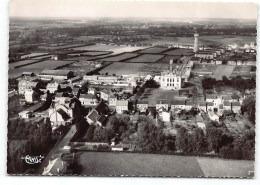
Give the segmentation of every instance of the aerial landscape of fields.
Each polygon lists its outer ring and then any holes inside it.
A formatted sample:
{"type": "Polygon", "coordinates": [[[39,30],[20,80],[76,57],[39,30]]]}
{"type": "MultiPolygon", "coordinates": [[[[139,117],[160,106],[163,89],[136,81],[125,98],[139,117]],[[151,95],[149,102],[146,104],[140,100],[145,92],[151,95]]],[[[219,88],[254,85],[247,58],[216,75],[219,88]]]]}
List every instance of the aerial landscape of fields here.
{"type": "Polygon", "coordinates": [[[36,2],[12,0],[10,6],[9,32],[8,71],[8,88],[7,141],[7,175],[71,176],[112,177],[116,176],[135,177],[238,178],[253,178],[255,173],[256,147],[256,116],[257,28],[257,18],[244,18],[252,11],[245,11],[246,7],[256,13],[257,7],[250,3],[241,4],[239,9],[236,3],[214,3],[212,7],[207,3],[185,3],[181,4],[142,2],[140,6],[133,6],[136,2],[109,2],[104,1],[58,0],[36,2]],[[231,13],[232,17],[222,18],[231,13]]]}

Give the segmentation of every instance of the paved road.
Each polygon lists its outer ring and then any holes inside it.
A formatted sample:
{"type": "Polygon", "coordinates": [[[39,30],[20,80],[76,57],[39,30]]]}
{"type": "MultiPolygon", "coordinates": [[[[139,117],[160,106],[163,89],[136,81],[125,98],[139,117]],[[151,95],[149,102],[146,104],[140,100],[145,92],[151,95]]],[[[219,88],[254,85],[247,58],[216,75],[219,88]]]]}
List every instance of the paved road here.
{"type": "Polygon", "coordinates": [[[75,133],[76,131],[76,127],[77,126],[73,125],[72,126],[65,136],[57,143],[56,144],[49,153],[44,159],[44,160],[41,164],[39,168],[37,169],[36,174],[42,174],[44,167],[47,167],[49,160],[52,160],[53,158],[53,157],[57,156],[62,153],[63,153],[63,147],[68,145],[69,142],[75,133]]]}

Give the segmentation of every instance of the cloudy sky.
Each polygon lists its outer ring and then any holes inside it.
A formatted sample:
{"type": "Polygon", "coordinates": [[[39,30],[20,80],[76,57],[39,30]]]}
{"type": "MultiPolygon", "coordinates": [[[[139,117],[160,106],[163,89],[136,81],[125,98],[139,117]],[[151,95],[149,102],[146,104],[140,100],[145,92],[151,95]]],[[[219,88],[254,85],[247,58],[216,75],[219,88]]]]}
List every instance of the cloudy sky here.
{"type": "Polygon", "coordinates": [[[12,17],[65,17],[63,18],[72,17],[143,17],[168,18],[226,18],[249,19],[257,19],[257,4],[249,3],[219,3],[179,2],[121,2],[109,1],[111,2],[103,1],[81,0],[10,0],[9,15],[12,17]]]}

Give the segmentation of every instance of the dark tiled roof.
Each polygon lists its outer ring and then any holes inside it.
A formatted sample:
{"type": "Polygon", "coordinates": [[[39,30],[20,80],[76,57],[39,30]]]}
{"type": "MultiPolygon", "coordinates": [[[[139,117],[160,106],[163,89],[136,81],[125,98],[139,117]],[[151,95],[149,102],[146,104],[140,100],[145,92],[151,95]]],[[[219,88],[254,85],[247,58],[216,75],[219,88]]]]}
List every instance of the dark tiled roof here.
{"type": "Polygon", "coordinates": [[[138,101],[137,104],[148,104],[148,101],[146,100],[140,100],[142,101],[138,101]]]}
{"type": "Polygon", "coordinates": [[[96,96],[92,94],[80,94],[80,98],[89,99],[96,99],[96,96]]]}
{"type": "Polygon", "coordinates": [[[241,106],[239,102],[232,102],[232,106],[241,106]]]}
{"type": "Polygon", "coordinates": [[[108,114],[109,110],[109,108],[107,104],[105,104],[102,100],[95,108],[96,111],[100,114],[108,114]]]}
{"type": "Polygon", "coordinates": [[[224,101],[224,106],[230,106],[232,104],[230,102],[226,101],[224,101]]]}
{"type": "Polygon", "coordinates": [[[97,120],[98,121],[102,124],[102,127],[104,125],[106,120],[106,116],[105,115],[101,115],[97,120]]]}
{"type": "Polygon", "coordinates": [[[158,100],[157,99],[156,104],[169,104],[167,100],[158,100]]]}
{"type": "Polygon", "coordinates": [[[185,100],[173,100],[172,102],[171,100],[171,105],[185,105],[185,100]]]}
{"type": "Polygon", "coordinates": [[[58,109],[57,112],[62,116],[63,120],[68,121],[66,120],[70,119],[70,116],[62,109],[58,109]]]}
{"type": "Polygon", "coordinates": [[[94,122],[98,119],[99,115],[97,111],[95,110],[93,110],[88,116],[88,118],[94,122]]]}
{"type": "Polygon", "coordinates": [[[214,94],[210,94],[206,96],[206,99],[217,99],[217,95],[214,94]]]}

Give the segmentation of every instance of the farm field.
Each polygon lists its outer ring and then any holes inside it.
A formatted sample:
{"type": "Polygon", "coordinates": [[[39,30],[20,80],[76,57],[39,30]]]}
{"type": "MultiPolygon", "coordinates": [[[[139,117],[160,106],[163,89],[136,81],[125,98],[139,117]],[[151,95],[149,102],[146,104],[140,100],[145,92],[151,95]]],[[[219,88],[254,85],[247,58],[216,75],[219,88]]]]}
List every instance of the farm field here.
{"type": "Polygon", "coordinates": [[[97,175],[101,176],[110,175],[118,176],[122,175],[137,176],[184,176],[188,177],[203,176],[203,174],[195,158],[193,157],[187,157],[168,155],[145,154],[135,153],[123,153],[101,152],[86,152],[81,154],[79,158],[79,162],[83,167],[81,174],[84,175],[97,175]]]}
{"type": "Polygon", "coordinates": [[[221,80],[223,75],[224,76],[225,76],[229,78],[233,71],[235,67],[236,66],[226,65],[218,65],[216,69],[213,74],[213,78],[216,78],[216,80],[221,80]]]}
{"type": "Polygon", "coordinates": [[[63,49],[75,47],[85,46],[87,44],[74,43],[76,44],[68,44],[64,45],[64,44],[57,46],[53,45],[55,46],[40,46],[37,48],[42,49],[51,49],[49,50],[54,49],[63,49]]]}
{"type": "Polygon", "coordinates": [[[185,55],[183,56],[188,55],[192,55],[193,53],[194,52],[190,49],[173,49],[171,50],[170,50],[166,52],[162,53],[164,54],[171,55],[176,55],[178,56],[185,55]]]}
{"type": "Polygon", "coordinates": [[[37,59],[39,60],[35,59],[26,59],[28,60],[24,60],[16,62],[10,63],[9,66],[10,69],[14,69],[16,67],[27,64],[33,63],[41,60],[37,59]]]}
{"type": "MultiPolygon", "coordinates": [[[[252,36],[241,36],[229,35],[209,36],[204,36],[200,35],[199,38],[199,45],[202,46],[202,45],[207,46],[214,44],[215,45],[223,45],[236,44],[240,46],[242,46],[245,44],[250,44],[250,42],[252,42],[256,43],[256,37],[252,36]]],[[[163,45],[168,44],[166,45],[178,44],[193,45],[194,43],[194,37],[162,37],[158,38],[150,38],[149,40],[143,41],[142,42],[142,43],[158,45],[163,45]]]]}
{"type": "MultiPolygon", "coordinates": [[[[62,67],[62,70],[70,70],[74,71],[75,74],[78,75],[82,76],[86,74],[86,73],[91,71],[92,70],[96,69],[96,65],[98,64],[102,64],[100,62],[84,61],[78,61],[80,62],[76,62],[64,67],[62,67]]],[[[106,65],[108,63],[104,62],[103,61],[102,65],[106,65]]]]}
{"type": "Polygon", "coordinates": [[[106,67],[99,71],[101,73],[105,73],[107,72],[109,74],[116,74],[118,76],[130,74],[134,74],[139,73],[139,71],[147,64],[141,63],[125,63],[115,62],[110,65],[106,67]]]}
{"type": "Polygon", "coordinates": [[[43,56],[39,56],[32,58],[35,59],[44,59],[51,58],[52,55],[45,55],[43,56]]]}
{"type": "Polygon", "coordinates": [[[44,55],[47,55],[49,53],[29,53],[31,54],[22,55],[21,58],[22,59],[30,58],[44,55]]]}
{"type": "Polygon", "coordinates": [[[227,160],[215,158],[197,157],[187,156],[165,155],[152,154],[134,153],[125,153],[103,152],[85,152],[79,154],[79,162],[83,167],[81,174],[82,175],[104,176],[108,174],[114,176],[126,175],[131,176],[163,176],[174,177],[178,176],[183,177],[200,177],[198,176],[207,177],[248,177],[248,171],[254,171],[254,161],[236,160],[227,160]]]}
{"type": "Polygon", "coordinates": [[[143,54],[135,58],[125,61],[125,62],[134,63],[153,63],[158,61],[158,60],[163,58],[164,56],[165,55],[153,54],[143,54]]]}
{"type": "Polygon", "coordinates": [[[87,52],[73,53],[67,55],[69,56],[96,56],[109,54],[112,52],[106,51],[85,51],[87,52]]]}
{"type": "Polygon", "coordinates": [[[37,69],[25,68],[21,68],[11,69],[9,68],[8,74],[8,78],[16,78],[22,75],[23,72],[32,72],[36,74],[40,74],[38,73],[42,72],[43,69],[39,68],[38,69],[36,68],[37,69]]]}
{"type": "Polygon", "coordinates": [[[254,76],[254,73],[250,73],[252,68],[252,66],[235,66],[234,70],[233,71],[230,76],[230,78],[236,77],[237,76],[249,77],[254,76]]]}
{"type": "Polygon", "coordinates": [[[141,97],[140,99],[149,101],[148,102],[148,106],[151,107],[155,107],[156,105],[156,101],[159,100],[168,100],[169,104],[173,97],[179,96],[179,92],[177,91],[170,90],[156,89],[150,89],[149,87],[141,97]]]}
{"type": "Polygon", "coordinates": [[[168,48],[158,47],[150,47],[152,48],[143,49],[145,50],[138,51],[138,53],[149,54],[149,53],[152,54],[158,54],[163,52],[167,50],[168,50],[168,48]]]}
{"type": "Polygon", "coordinates": [[[254,161],[238,160],[227,160],[215,158],[210,158],[196,157],[197,160],[203,172],[206,177],[248,177],[248,172],[250,171],[254,171],[254,161]]]}
{"type": "Polygon", "coordinates": [[[158,61],[156,62],[159,63],[165,63],[169,64],[169,63],[172,58],[174,62],[179,60],[180,59],[182,58],[179,56],[174,56],[168,55],[158,61]]]}
{"type": "Polygon", "coordinates": [[[102,51],[111,51],[115,54],[117,54],[125,52],[130,52],[146,48],[147,47],[141,47],[129,46],[125,46],[109,45],[105,45],[98,44],[94,45],[79,47],[72,48],[75,50],[85,50],[102,51]]]}
{"type": "Polygon", "coordinates": [[[115,56],[110,56],[106,58],[101,59],[98,61],[103,61],[114,62],[118,62],[128,59],[139,56],[139,54],[133,53],[125,53],[115,56]]]}
{"type": "Polygon", "coordinates": [[[25,66],[20,68],[21,69],[43,69],[41,70],[46,69],[55,69],[55,68],[70,64],[75,62],[75,61],[53,60],[46,60],[44,61],[30,65],[25,66]]]}

